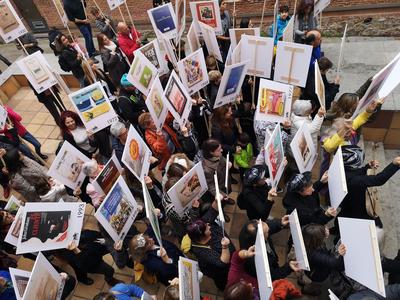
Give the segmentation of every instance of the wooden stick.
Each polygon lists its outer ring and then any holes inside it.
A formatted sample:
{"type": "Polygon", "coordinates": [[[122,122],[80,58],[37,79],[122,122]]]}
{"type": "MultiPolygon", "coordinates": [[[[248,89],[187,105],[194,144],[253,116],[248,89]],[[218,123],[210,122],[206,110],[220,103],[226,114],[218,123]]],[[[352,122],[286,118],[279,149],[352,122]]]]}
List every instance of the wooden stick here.
{"type": "Polygon", "coordinates": [[[129,10],[129,8],[127,2],[128,1],[124,1],[128,14],[129,17],[133,28],[135,32],[137,32],[134,24],[133,19],[129,10]]]}
{"type": "Polygon", "coordinates": [[[322,12],[321,10],[320,17],[320,22],[319,27],[322,31],[322,12]]]}
{"type": "Polygon", "coordinates": [[[84,4],[84,0],[81,0],[81,2],[85,16],[86,20],[87,18],[86,8],[84,4]]]}
{"type": "MultiPolygon", "coordinates": [[[[104,14],[99,5],[98,5],[96,0],[93,0],[93,1],[95,5],[99,11],[103,18],[108,19],[110,19],[104,14]]],[[[114,34],[117,36],[117,34],[113,27],[114,26],[109,25],[109,26],[114,34]]]]}
{"type": "Polygon", "coordinates": [[[126,21],[124,17],[121,9],[119,5],[118,8],[118,9],[122,19],[125,24],[126,22],[126,21]]]}
{"type": "Polygon", "coordinates": [[[267,0],[264,0],[262,14],[260,25],[260,30],[262,31],[263,24],[265,11],[266,1],[267,0]]]}
{"type": "Polygon", "coordinates": [[[23,49],[25,54],[27,55],[25,56],[29,56],[29,53],[28,53],[26,48],[19,38],[18,36],[17,40],[19,44],[20,44],[23,49]]]}
{"type": "Polygon", "coordinates": [[[236,0],[234,0],[233,9],[233,21],[232,28],[235,28],[235,22],[236,20],[235,21],[236,16],[235,18],[236,14],[236,0]]]}

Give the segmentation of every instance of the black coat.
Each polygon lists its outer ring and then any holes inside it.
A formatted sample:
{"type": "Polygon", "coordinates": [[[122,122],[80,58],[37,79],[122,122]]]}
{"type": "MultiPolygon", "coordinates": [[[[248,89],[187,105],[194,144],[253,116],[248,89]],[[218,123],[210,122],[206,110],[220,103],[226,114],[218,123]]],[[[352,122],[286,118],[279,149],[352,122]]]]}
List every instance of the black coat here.
{"type": "Polygon", "coordinates": [[[64,48],[61,53],[60,55],[64,61],[68,64],[73,74],[76,78],[83,78],[84,76],[85,75],[81,65],[81,60],[77,60],[79,59],[77,57],[78,53],[73,47],[69,46],[65,48],[64,48]]]}
{"type": "Polygon", "coordinates": [[[128,72],[129,71],[129,67],[124,58],[119,48],[117,47],[115,55],[111,55],[111,50],[104,48],[101,52],[101,58],[103,62],[105,69],[108,70],[111,80],[116,87],[120,86],[120,82],[122,75],[128,72]]]}
{"type": "Polygon", "coordinates": [[[336,257],[335,255],[325,248],[321,248],[307,254],[310,267],[310,271],[306,271],[307,276],[309,276],[311,280],[317,282],[321,282],[328,278],[329,275],[334,271],[340,272],[344,271],[344,261],[342,256],[336,257]]]}
{"type": "Polygon", "coordinates": [[[139,116],[144,112],[148,111],[147,107],[145,103],[140,96],[132,95],[131,95],[126,92],[122,90],[121,89],[118,99],[118,104],[122,117],[133,125],[137,125],[139,116]],[[131,99],[131,96],[134,97],[134,100],[131,99]]]}
{"type": "Polygon", "coordinates": [[[212,124],[211,135],[214,138],[218,140],[221,144],[223,151],[224,155],[226,155],[229,151],[231,154],[235,153],[235,146],[237,139],[238,134],[235,122],[233,122],[233,127],[231,130],[227,131],[223,131],[219,125],[215,123],[212,124]]]}
{"type": "Polygon", "coordinates": [[[254,219],[261,219],[264,221],[266,221],[269,215],[273,205],[275,201],[270,201],[267,199],[269,190],[268,184],[263,186],[255,186],[245,187],[241,193],[238,198],[238,204],[242,208],[246,210],[248,218],[251,220],[254,219]]]}
{"type": "Polygon", "coordinates": [[[325,98],[326,110],[330,109],[331,108],[331,104],[334,100],[336,95],[339,91],[340,86],[339,84],[331,83],[327,80],[327,78],[325,74],[323,74],[322,77],[325,89],[325,98]]]}

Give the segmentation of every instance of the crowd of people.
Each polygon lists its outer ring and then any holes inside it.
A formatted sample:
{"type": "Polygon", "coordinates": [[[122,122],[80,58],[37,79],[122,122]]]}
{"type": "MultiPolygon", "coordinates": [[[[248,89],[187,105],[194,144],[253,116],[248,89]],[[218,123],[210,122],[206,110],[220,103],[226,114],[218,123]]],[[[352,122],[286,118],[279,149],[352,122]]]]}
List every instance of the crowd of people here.
{"type": "MultiPolygon", "coordinates": [[[[313,46],[306,87],[295,89],[290,117],[281,123],[256,120],[253,100],[257,100],[259,77],[246,76],[236,102],[213,109],[225,65],[209,55],[204,42],[201,42],[211,83],[191,99],[193,104],[187,123],[180,127],[169,113],[161,129],[157,129],[146,105],[146,97],[127,80],[127,73],[134,58],[134,52],[147,42],[141,33],[124,22],[116,22],[96,8],[92,8],[88,16],[80,0],[63,0],[68,20],[75,23],[85,41],[85,47],[75,37],[53,30],[49,34],[50,43],[62,70],[73,73],[81,88],[101,81],[120,120],[95,133],[87,130],[76,112],[65,108],[56,88],[35,94],[50,112],[59,128],[61,137],[92,160],[83,165],[85,179],[79,188],[72,190],[49,176],[43,162],[49,157],[41,152],[41,145],[23,125],[21,115],[6,106],[10,122],[0,132],[0,155],[2,163],[0,179],[6,200],[12,191],[18,192],[22,202],[85,202],[98,209],[105,197],[92,183],[114,153],[123,167],[122,158],[130,124],[139,132],[151,150],[150,172],[144,179],[160,223],[162,239],[162,246],[145,216],[144,202],[133,225],[122,241],[115,242],[99,223],[99,231],[83,229],[78,243],[70,243],[69,248],[42,252],[58,271],[63,273],[65,284],[61,299],[66,299],[78,282],[87,286],[95,284],[90,274],[102,274],[110,289],[97,295],[92,299],[101,300],[140,298],[145,292],[139,285],[125,283],[115,278],[115,271],[102,257],[110,253],[117,268],[131,268],[133,278],[151,283],[159,282],[167,287],[162,300],[179,299],[178,274],[178,257],[188,257],[197,261],[200,269],[199,275],[211,278],[226,300],[245,300],[260,299],[255,259],[255,244],[259,221],[262,225],[275,299],[293,299],[304,294],[327,300],[329,288],[341,299],[384,299],[344,275],[344,259],[347,247],[341,243],[337,216],[375,220],[377,228],[383,226],[377,217],[371,214],[366,204],[368,188],[385,184],[400,168],[400,157],[396,157],[377,175],[367,175],[368,168],[378,169],[378,161],[365,161],[364,149],[358,146],[361,127],[379,112],[384,99],[376,99],[355,118],[350,119],[371,82],[370,78],[356,91],[340,91],[340,78],[329,81],[326,74],[333,64],[321,51],[322,33],[314,16],[314,1],[299,0],[294,18],[294,42],[313,46]],[[202,162],[208,190],[182,214],[178,213],[167,192],[198,162],[202,162]],[[287,240],[288,258],[284,264],[276,252],[271,236],[288,227],[290,213],[297,209],[310,267],[309,271],[302,270],[291,252],[292,239],[287,240]],[[321,164],[314,167],[320,178],[313,180],[311,172],[300,173],[289,145],[303,124],[308,126],[313,142],[320,150],[321,164]],[[265,161],[265,134],[280,125],[286,160],[285,172],[277,188],[273,187],[265,161]],[[348,192],[339,209],[331,208],[327,184],[329,162],[341,145],[348,192]],[[248,220],[238,231],[240,236],[230,237],[218,221],[218,197],[220,197],[226,222],[232,221],[225,211],[227,206],[236,205],[247,213],[248,220]],[[325,87],[326,106],[322,108],[315,92],[314,61],[319,65],[325,87]],[[287,215],[271,217],[271,211],[279,194],[287,215]],[[67,262],[75,273],[68,273],[54,263],[58,259],[67,262]],[[98,52],[94,47],[90,16],[97,29],[98,52]],[[36,154],[20,141],[20,137],[33,144],[36,154]],[[232,185],[238,185],[239,194],[236,200],[232,195],[232,185]],[[144,232],[138,224],[144,221],[148,226],[144,232]],[[103,69],[99,68],[96,56],[101,58],[103,69]],[[230,238],[239,238],[236,247],[230,238]],[[288,279],[288,275],[297,280],[297,285],[288,279]],[[217,187],[214,179],[215,172],[218,176],[217,187]]],[[[16,215],[2,208],[0,212],[1,252],[0,299],[16,299],[7,268],[16,266],[15,248],[3,241],[16,215]]],[[[386,288],[386,299],[400,299],[400,256],[393,258],[381,257],[382,269],[390,275],[386,288]]],[[[223,34],[217,37],[224,61],[228,55],[230,42],[229,30],[234,25],[226,1],[222,0],[220,6],[223,34]]],[[[275,26],[260,29],[279,39],[292,16],[288,6],[281,5],[275,26]]],[[[142,184],[124,167],[124,177],[136,200],[143,200],[142,184]]],[[[29,54],[42,50],[33,35],[28,33],[21,41],[29,54]]],[[[174,65],[166,58],[170,73],[159,77],[165,89],[174,65]]],[[[254,26],[250,18],[242,18],[239,27],[245,28],[254,26]]],[[[34,254],[24,254],[25,258],[35,260],[34,254]]],[[[181,58],[185,58],[185,51],[179,48],[181,58]]]]}

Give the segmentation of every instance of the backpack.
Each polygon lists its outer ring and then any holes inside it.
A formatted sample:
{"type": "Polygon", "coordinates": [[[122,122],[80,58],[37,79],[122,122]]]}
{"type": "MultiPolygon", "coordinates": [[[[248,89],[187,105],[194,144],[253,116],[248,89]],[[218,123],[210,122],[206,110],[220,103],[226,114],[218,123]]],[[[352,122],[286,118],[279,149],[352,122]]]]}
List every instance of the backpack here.
{"type": "Polygon", "coordinates": [[[61,54],[58,59],[58,62],[60,66],[63,71],[68,72],[72,71],[71,67],[70,66],[63,56],[61,54]]]}

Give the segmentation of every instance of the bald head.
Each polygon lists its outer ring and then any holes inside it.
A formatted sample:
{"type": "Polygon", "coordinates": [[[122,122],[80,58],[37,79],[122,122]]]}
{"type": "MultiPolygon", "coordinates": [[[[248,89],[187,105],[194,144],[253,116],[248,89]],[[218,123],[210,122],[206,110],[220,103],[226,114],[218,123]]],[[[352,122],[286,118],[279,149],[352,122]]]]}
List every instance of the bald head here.
{"type": "Polygon", "coordinates": [[[129,34],[129,28],[125,22],[119,22],[117,26],[117,29],[119,33],[125,34],[129,34]]]}
{"type": "Polygon", "coordinates": [[[321,43],[321,35],[320,31],[316,30],[311,30],[306,33],[306,38],[305,43],[314,47],[318,47],[321,43]]]}

